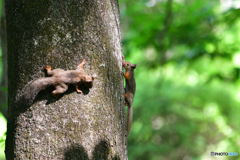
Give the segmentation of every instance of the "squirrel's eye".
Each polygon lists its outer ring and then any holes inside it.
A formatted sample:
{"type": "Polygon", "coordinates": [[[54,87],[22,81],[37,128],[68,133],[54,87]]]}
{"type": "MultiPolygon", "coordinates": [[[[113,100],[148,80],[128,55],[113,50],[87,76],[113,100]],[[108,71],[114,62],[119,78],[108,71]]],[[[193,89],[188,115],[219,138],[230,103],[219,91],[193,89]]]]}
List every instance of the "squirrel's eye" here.
{"type": "Polygon", "coordinates": [[[129,66],[128,62],[127,65],[128,66],[129,66]]]}

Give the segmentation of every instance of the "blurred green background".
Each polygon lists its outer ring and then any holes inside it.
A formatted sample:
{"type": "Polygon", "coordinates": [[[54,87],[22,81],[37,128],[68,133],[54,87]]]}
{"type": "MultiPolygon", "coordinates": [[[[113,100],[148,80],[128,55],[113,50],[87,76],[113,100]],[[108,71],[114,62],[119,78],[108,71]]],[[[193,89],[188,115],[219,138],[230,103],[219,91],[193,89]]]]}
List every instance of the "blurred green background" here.
{"type": "MultiPolygon", "coordinates": [[[[240,121],[239,115],[240,111],[240,36],[240,1],[228,0],[229,1],[219,0],[139,0],[135,1],[131,0],[119,0],[122,36],[122,50],[126,60],[138,64],[135,73],[137,88],[133,106],[133,123],[131,133],[128,139],[128,154],[130,160],[162,160],[177,159],[192,160],[218,159],[221,157],[211,157],[209,152],[238,152],[238,157],[223,157],[220,159],[240,159],[240,129],[239,125],[240,121]]],[[[6,124],[1,122],[1,127],[6,124]]],[[[1,144],[0,149],[4,148],[1,144]]]]}
{"type": "MultiPolygon", "coordinates": [[[[240,154],[240,126],[240,82],[239,78],[240,70],[240,1],[208,0],[139,0],[135,1],[131,0],[119,0],[122,35],[122,50],[126,60],[138,64],[135,73],[137,87],[133,107],[133,121],[132,130],[128,142],[128,154],[130,160],[145,160],[176,159],[193,160],[218,159],[221,157],[210,157],[210,152],[237,152],[240,154]]],[[[240,155],[232,159],[240,159],[240,155]]],[[[231,159],[230,157],[222,157],[224,159],[231,159]]]]}

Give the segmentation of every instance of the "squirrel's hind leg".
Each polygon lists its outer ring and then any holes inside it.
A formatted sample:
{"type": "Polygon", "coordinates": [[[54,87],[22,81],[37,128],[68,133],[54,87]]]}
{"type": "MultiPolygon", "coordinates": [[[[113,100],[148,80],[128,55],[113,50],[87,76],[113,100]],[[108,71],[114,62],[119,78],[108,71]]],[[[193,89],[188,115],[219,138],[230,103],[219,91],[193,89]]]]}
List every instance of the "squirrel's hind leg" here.
{"type": "Polygon", "coordinates": [[[125,102],[126,106],[130,107],[129,106],[132,104],[132,100],[131,96],[132,98],[131,93],[130,95],[128,91],[125,95],[125,102]]]}
{"type": "Polygon", "coordinates": [[[63,83],[60,84],[54,87],[56,88],[52,93],[54,97],[55,95],[55,97],[59,94],[66,92],[67,88],[68,90],[68,85],[67,85],[63,83]]]}

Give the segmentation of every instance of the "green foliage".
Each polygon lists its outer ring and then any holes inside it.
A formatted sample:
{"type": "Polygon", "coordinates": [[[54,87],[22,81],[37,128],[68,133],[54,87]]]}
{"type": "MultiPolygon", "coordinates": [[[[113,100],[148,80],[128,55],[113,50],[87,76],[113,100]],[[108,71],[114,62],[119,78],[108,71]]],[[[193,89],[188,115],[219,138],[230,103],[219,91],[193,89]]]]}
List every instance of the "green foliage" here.
{"type": "MultiPolygon", "coordinates": [[[[1,81],[2,73],[2,51],[0,49],[0,79],[1,81]]],[[[3,89],[1,88],[0,88],[1,90],[3,89]]],[[[0,46],[0,48],[1,48],[1,47],[0,46]]]]}
{"type": "MultiPolygon", "coordinates": [[[[239,17],[240,9],[229,8],[225,11],[219,1],[211,1],[207,0],[197,1],[192,0],[186,1],[180,0],[176,1],[168,0],[156,1],[152,0],[148,1],[130,1],[120,0],[120,9],[122,33],[123,52],[126,60],[137,64],[136,75],[137,90],[133,106],[134,112],[134,116],[131,134],[128,140],[128,149],[129,159],[135,159],[142,160],[149,159],[153,160],[164,159],[211,159],[210,152],[236,152],[240,153],[239,147],[240,143],[240,130],[239,126],[240,120],[237,115],[240,113],[240,94],[239,90],[240,86],[239,76],[240,72],[240,21],[239,17]]],[[[235,159],[240,157],[226,157],[229,159],[235,159]]]]}
{"type": "Polygon", "coordinates": [[[7,130],[6,126],[7,122],[6,124],[6,120],[2,114],[0,112],[0,127],[1,125],[0,132],[0,159],[3,160],[5,159],[4,149],[5,149],[6,132],[6,128],[7,130]]]}

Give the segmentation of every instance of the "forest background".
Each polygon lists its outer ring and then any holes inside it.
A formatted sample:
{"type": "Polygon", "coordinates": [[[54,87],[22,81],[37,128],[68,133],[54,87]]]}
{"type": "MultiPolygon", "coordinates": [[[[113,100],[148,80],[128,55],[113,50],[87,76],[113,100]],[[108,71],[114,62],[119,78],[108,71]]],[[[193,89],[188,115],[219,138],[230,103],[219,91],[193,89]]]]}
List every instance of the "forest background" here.
{"type": "MultiPolygon", "coordinates": [[[[126,60],[138,64],[135,73],[137,86],[136,93],[133,105],[133,123],[131,133],[128,139],[128,155],[130,160],[137,160],[182,159],[186,160],[195,159],[210,159],[210,152],[236,152],[240,154],[240,120],[239,116],[240,110],[240,20],[240,1],[228,0],[229,1],[219,0],[203,0],[199,1],[193,0],[140,0],[136,1],[128,0],[119,0],[122,36],[122,50],[126,60]]],[[[4,159],[4,146],[6,126],[6,120],[0,112],[0,160],[4,159]]],[[[0,52],[0,78],[2,74],[2,57],[0,52]]],[[[240,155],[236,157],[222,157],[228,159],[240,159],[240,155]]],[[[1,110],[8,105],[0,106],[1,110]]],[[[0,89],[7,91],[6,87],[0,89]]]]}

